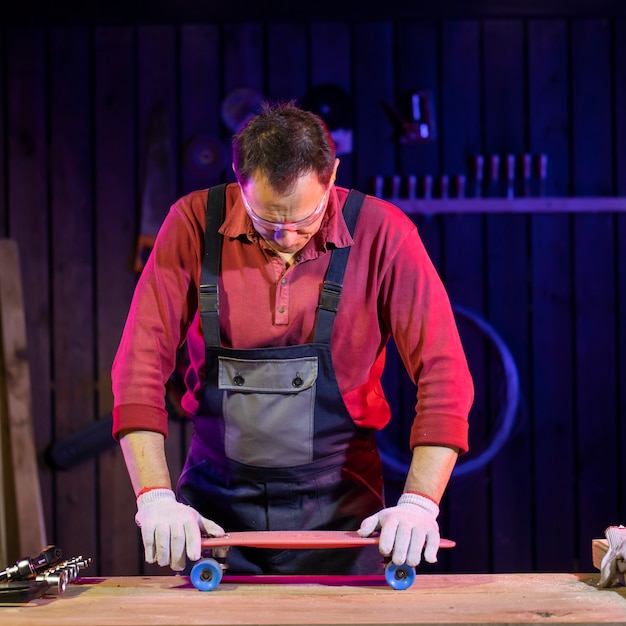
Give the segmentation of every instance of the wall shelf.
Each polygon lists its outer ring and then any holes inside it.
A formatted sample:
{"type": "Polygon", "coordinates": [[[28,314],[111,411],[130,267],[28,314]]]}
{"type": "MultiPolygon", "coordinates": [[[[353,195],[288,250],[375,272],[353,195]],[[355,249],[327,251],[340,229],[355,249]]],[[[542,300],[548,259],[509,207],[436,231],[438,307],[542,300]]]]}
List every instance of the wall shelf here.
{"type": "Polygon", "coordinates": [[[471,213],[571,213],[626,212],[626,197],[542,197],[540,198],[478,198],[456,199],[385,199],[397,206],[409,215],[425,215],[471,213]]]}

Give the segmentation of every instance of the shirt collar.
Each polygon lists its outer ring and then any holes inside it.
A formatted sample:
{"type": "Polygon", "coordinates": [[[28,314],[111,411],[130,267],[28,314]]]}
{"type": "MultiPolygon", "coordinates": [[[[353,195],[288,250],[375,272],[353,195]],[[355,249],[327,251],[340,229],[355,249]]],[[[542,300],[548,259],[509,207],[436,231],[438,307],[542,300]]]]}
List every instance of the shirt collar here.
{"type": "MultiPolygon", "coordinates": [[[[330,191],[328,205],[320,229],[314,238],[318,246],[323,249],[348,247],[354,243],[341,212],[347,196],[348,190],[340,187],[333,186],[330,191]]],[[[230,238],[239,238],[243,237],[251,241],[257,241],[259,236],[254,229],[252,223],[245,210],[238,185],[234,184],[227,187],[227,208],[229,204],[228,200],[231,200],[230,208],[226,213],[225,219],[219,230],[220,234],[230,238]]]]}

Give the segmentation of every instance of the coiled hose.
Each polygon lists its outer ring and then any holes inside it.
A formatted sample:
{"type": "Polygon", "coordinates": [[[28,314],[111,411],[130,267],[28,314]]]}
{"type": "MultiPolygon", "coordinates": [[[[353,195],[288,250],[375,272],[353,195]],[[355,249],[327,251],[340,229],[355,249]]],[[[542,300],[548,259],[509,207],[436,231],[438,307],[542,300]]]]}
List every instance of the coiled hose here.
{"type": "MultiPolygon", "coordinates": [[[[519,377],[517,367],[510,351],[505,343],[492,325],[476,313],[462,306],[454,305],[453,310],[456,316],[464,319],[470,323],[485,336],[494,347],[502,367],[505,389],[503,403],[495,422],[495,430],[491,436],[489,443],[479,454],[472,458],[461,459],[454,469],[452,478],[469,474],[483,468],[490,463],[503,447],[509,438],[514,425],[519,401],[519,377]]],[[[410,457],[397,450],[390,450],[388,443],[381,434],[378,440],[382,462],[388,478],[404,481],[410,462],[410,457]]]]}

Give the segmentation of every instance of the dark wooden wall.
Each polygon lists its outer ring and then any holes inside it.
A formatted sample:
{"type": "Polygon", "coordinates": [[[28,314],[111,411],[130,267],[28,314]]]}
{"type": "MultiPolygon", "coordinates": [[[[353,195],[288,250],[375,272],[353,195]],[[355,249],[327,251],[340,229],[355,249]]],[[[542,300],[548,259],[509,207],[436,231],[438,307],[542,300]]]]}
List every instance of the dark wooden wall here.
{"type": "MultiPolygon", "coordinates": [[[[44,454],[51,444],[93,424],[111,411],[110,368],[136,279],[133,269],[149,114],[163,102],[169,113],[178,194],[228,179],[229,163],[209,177],[184,164],[186,142],[205,134],[228,146],[229,133],[220,119],[221,102],[234,88],[252,87],[271,99],[301,99],[310,87],[328,82],[342,87],[353,99],[354,152],[343,156],[338,184],[367,189],[372,175],[457,173],[465,171],[469,154],[543,152],[549,156],[548,194],[555,196],[626,196],[626,21],[618,16],[573,18],[437,19],[295,22],[231,22],[183,24],[74,24],[6,26],[0,30],[0,236],[14,238],[20,246],[33,392],[34,418],[49,539],[69,554],[93,555],[98,575],[155,573],[142,563],[132,490],[116,446],[68,470],[52,469],[44,454]],[[380,102],[396,102],[402,91],[431,89],[436,105],[438,132],[435,142],[416,145],[397,144],[380,102]]],[[[459,543],[436,567],[451,572],[590,571],[592,538],[602,536],[605,526],[626,521],[626,470],[620,452],[626,448],[626,392],[626,215],[592,211],[574,214],[449,214],[415,218],[454,303],[481,314],[511,350],[519,375],[520,395],[513,432],[491,464],[453,480],[442,507],[441,530],[459,543]]],[[[471,418],[474,450],[484,449],[496,429],[503,379],[492,344],[471,325],[459,320],[478,391],[471,418]]],[[[413,396],[392,354],[386,384],[397,415],[387,440],[397,444],[413,412],[413,396]]],[[[173,476],[181,469],[189,426],[173,420],[168,446],[173,476]]],[[[389,494],[400,488],[390,477],[389,494]]]]}

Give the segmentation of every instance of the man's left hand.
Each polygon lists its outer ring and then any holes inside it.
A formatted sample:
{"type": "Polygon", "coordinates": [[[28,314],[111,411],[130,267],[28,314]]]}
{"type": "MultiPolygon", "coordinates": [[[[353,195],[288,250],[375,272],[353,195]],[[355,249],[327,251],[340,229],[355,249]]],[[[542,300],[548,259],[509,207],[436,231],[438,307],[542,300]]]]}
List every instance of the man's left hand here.
{"type": "Polygon", "coordinates": [[[423,550],[425,560],[432,563],[436,562],[440,539],[439,527],[436,519],[439,513],[439,506],[432,500],[419,494],[411,493],[405,493],[399,498],[397,506],[383,509],[377,513],[363,520],[358,533],[362,536],[368,536],[380,529],[379,550],[384,556],[391,556],[394,564],[401,565],[405,563],[410,566],[416,566],[420,563],[423,550]]]}

